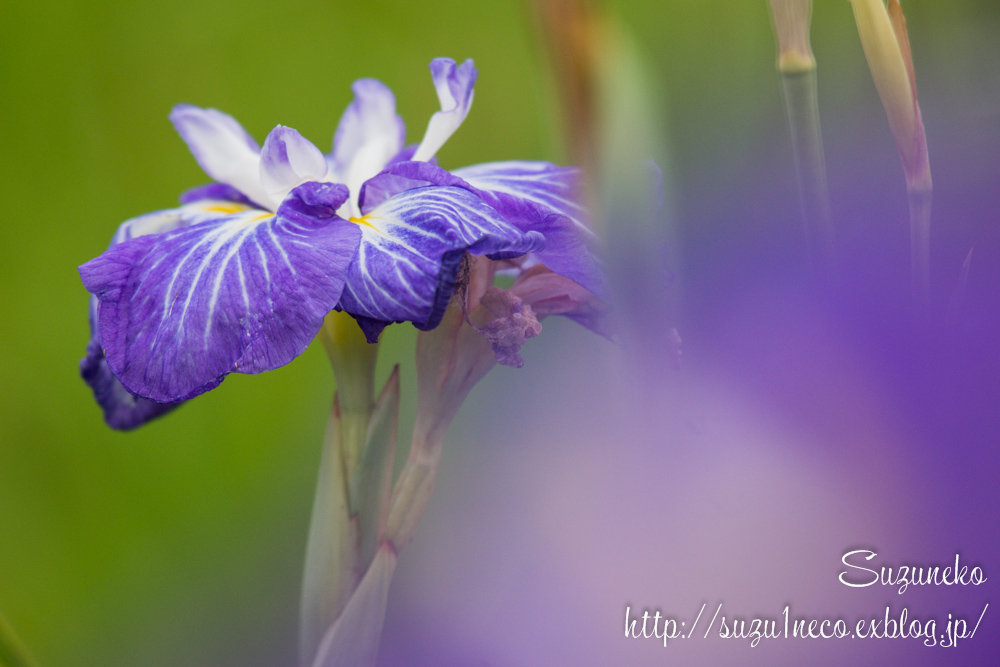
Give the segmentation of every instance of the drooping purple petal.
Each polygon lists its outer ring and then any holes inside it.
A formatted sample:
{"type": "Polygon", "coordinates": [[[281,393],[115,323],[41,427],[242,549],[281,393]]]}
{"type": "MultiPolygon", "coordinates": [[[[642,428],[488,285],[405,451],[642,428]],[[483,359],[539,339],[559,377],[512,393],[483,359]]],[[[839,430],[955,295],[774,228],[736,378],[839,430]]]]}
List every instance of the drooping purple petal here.
{"type": "Polygon", "coordinates": [[[139,237],[115,246],[101,256],[79,268],[85,287],[99,299],[98,324],[100,338],[110,369],[132,393],[158,401],[175,401],[190,398],[217,386],[229,372],[257,373],[281,366],[302,352],[318,331],[325,316],[340,300],[347,268],[356,252],[361,234],[357,227],[335,216],[335,211],[347,197],[347,187],[326,183],[308,183],[294,189],[275,215],[258,210],[216,214],[210,219],[160,235],[139,237]]]}
{"type": "Polygon", "coordinates": [[[432,158],[462,123],[469,112],[474,98],[474,86],[478,73],[471,59],[465,61],[461,66],[457,66],[454,60],[449,58],[435,58],[430,65],[432,76],[441,107],[441,111],[435,113],[429,123],[423,139],[413,157],[416,161],[426,161],[432,158]]]}
{"type": "Polygon", "coordinates": [[[97,316],[98,302],[97,297],[91,296],[90,310],[92,337],[87,347],[86,356],[80,361],[80,372],[81,376],[93,392],[95,400],[102,408],[105,421],[111,427],[118,430],[131,430],[176,408],[181,403],[160,403],[132,395],[112,373],[107,363],[96,332],[95,320],[97,316]]]}
{"type": "MultiPolygon", "coordinates": [[[[106,361],[97,331],[98,299],[92,294],[90,298],[89,315],[91,335],[86,354],[80,363],[81,376],[93,392],[95,400],[102,409],[106,423],[113,428],[120,430],[130,430],[177,407],[180,403],[160,403],[132,395],[112,373],[106,361]]],[[[180,215],[175,211],[161,211],[131,219],[121,224],[113,237],[109,247],[140,236],[167,232],[187,224],[189,217],[180,215]]]]}
{"type": "Polygon", "coordinates": [[[538,173],[541,181],[550,185],[534,188],[523,186],[524,198],[512,193],[520,191],[515,187],[517,180],[507,168],[483,170],[473,167],[450,173],[429,163],[417,162],[402,162],[388,167],[363,185],[360,195],[360,208],[365,214],[390,197],[411,189],[431,185],[463,188],[474,194],[495,210],[508,222],[525,232],[534,231],[545,235],[545,248],[536,253],[537,259],[554,271],[571,279],[599,296],[607,293],[603,268],[595,250],[597,239],[581,222],[570,217],[569,212],[582,218],[583,208],[574,198],[578,171],[545,163],[505,163],[510,165],[523,164],[533,165],[527,173],[538,173]],[[499,174],[492,179],[480,178],[482,184],[502,188],[498,190],[481,189],[463,178],[459,174],[470,173],[481,176],[487,173],[499,174]]]}
{"type": "Polygon", "coordinates": [[[540,263],[528,269],[520,274],[509,291],[532,308],[539,322],[550,315],[562,315],[570,318],[598,334],[613,340],[614,334],[609,315],[610,309],[607,303],[574,281],[552,271],[540,263]]]}
{"type": "Polygon", "coordinates": [[[174,107],[170,119],[205,173],[218,182],[232,186],[251,200],[262,205],[269,205],[269,200],[260,182],[260,149],[254,140],[234,118],[215,109],[204,109],[189,105],[182,104],[174,107]]]}
{"type": "MultiPolygon", "coordinates": [[[[464,253],[499,258],[535,252],[543,247],[544,239],[538,232],[523,232],[503,219],[474,193],[460,187],[424,187],[406,191],[383,201],[358,220],[362,238],[357,257],[350,267],[340,307],[353,315],[386,323],[412,321],[419,330],[433,329],[439,322],[455,289],[457,276],[464,253]]],[[[369,325],[368,332],[378,328],[369,325]]]]}
{"type": "Polygon", "coordinates": [[[605,273],[595,249],[596,241],[584,236],[577,225],[568,217],[534,202],[501,192],[479,191],[483,201],[495,209],[507,220],[520,229],[540,232],[546,239],[545,248],[535,254],[534,258],[556,273],[577,282],[595,295],[604,297],[607,292],[605,273]]]}
{"type": "Polygon", "coordinates": [[[308,182],[323,180],[328,170],[328,164],[321,151],[294,129],[279,125],[268,134],[261,153],[259,178],[266,193],[274,204],[280,204],[294,188],[308,182]]]}
{"type": "Polygon", "coordinates": [[[480,190],[506,194],[541,205],[571,219],[578,227],[585,238],[592,238],[595,234],[587,227],[587,215],[583,200],[581,169],[574,167],[562,167],[551,163],[538,161],[507,161],[481,164],[454,170],[454,174],[480,190]]]}

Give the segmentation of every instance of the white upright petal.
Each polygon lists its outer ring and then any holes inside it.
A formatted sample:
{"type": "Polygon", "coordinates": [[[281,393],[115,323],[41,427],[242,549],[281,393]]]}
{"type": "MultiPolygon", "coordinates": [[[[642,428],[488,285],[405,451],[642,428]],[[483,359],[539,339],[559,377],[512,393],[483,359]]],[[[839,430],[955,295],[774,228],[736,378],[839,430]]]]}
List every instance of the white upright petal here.
{"type": "Polygon", "coordinates": [[[423,139],[412,159],[422,161],[430,160],[464,121],[471,107],[474,95],[474,86],[478,73],[471,59],[467,60],[460,66],[456,66],[455,61],[449,58],[437,58],[430,63],[432,76],[442,109],[433,115],[429,123],[423,139]]]}
{"type": "Polygon", "coordinates": [[[216,181],[232,186],[257,203],[266,205],[270,203],[261,185],[260,178],[260,149],[254,140],[234,118],[215,109],[203,109],[189,105],[176,105],[169,118],[206,174],[216,181]]]}
{"type": "Polygon", "coordinates": [[[390,89],[375,79],[360,79],[353,84],[354,100],[347,108],[341,118],[335,137],[332,157],[333,179],[348,185],[351,192],[351,215],[358,216],[357,198],[362,183],[380,172],[402,148],[405,140],[405,126],[400,116],[396,114],[395,99],[390,89]]]}
{"type": "Polygon", "coordinates": [[[396,113],[396,105],[394,96],[390,89],[382,83],[374,79],[360,79],[352,85],[354,99],[345,110],[341,118],[334,138],[332,159],[338,175],[344,175],[360,151],[373,144],[385,146],[387,154],[390,147],[395,150],[385,156],[385,163],[402,148],[405,137],[405,127],[401,118],[396,113]]]}
{"type": "Polygon", "coordinates": [[[294,129],[279,125],[266,138],[261,154],[259,170],[259,179],[271,203],[276,207],[297,186],[310,181],[324,181],[328,170],[328,165],[321,151],[294,129]]]}

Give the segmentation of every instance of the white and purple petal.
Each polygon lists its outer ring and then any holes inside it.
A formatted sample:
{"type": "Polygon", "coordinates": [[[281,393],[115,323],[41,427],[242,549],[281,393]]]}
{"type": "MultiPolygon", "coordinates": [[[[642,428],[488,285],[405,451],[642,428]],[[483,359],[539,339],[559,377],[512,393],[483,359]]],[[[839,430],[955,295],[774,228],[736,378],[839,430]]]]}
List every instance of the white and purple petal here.
{"type": "Polygon", "coordinates": [[[352,198],[350,215],[358,215],[357,194],[362,183],[376,174],[403,150],[405,139],[405,126],[401,117],[396,114],[396,105],[394,96],[390,89],[376,79],[360,79],[353,84],[354,99],[343,113],[334,138],[333,152],[330,158],[332,180],[348,185],[352,198]]]}
{"type": "Polygon", "coordinates": [[[537,259],[554,271],[573,280],[600,297],[606,293],[606,282],[602,265],[595,250],[597,238],[581,221],[584,210],[578,199],[579,170],[543,163],[500,163],[482,166],[489,168],[470,167],[451,173],[431,164],[419,162],[403,162],[390,166],[364,184],[360,196],[361,211],[365,213],[389,198],[407,190],[431,185],[463,188],[475,194],[508,222],[524,232],[535,231],[545,236],[545,247],[536,253],[537,259]],[[516,174],[536,173],[542,186],[517,185],[528,180],[518,178],[516,174]],[[477,177],[481,185],[499,188],[495,190],[481,188],[459,176],[467,173],[477,177]],[[523,169],[516,169],[514,165],[525,165],[523,169]]]}
{"type": "MultiPolygon", "coordinates": [[[[89,309],[91,336],[85,357],[80,362],[81,377],[92,390],[95,400],[102,409],[106,423],[113,428],[120,430],[131,430],[177,407],[180,403],[160,403],[132,395],[112,373],[106,361],[97,330],[99,300],[91,294],[89,309]]],[[[185,225],[190,218],[178,215],[176,211],[163,211],[148,214],[131,219],[121,224],[113,237],[109,247],[140,236],[167,232],[185,225]]]]}
{"type": "Polygon", "coordinates": [[[231,186],[259,205],[267,206],[271,203],[261,184],[260,175],[260,149],[254,140],[234,118],[215,109],[204,109],[190,105],[181,104],[174,107],[170,119],[205,173],[216,181],[231,186]]]}
{"type": "Polygon", "coordinates": [[[432,77],[442,110],[435,113],[430,120],[424,136],[412,159],[419,161],[427,161],[432,158],[462,123],[468,114],[474,98],[474,86],[478,73],[471,59],[465,61],[461,66],[457,66],[455,60],[448,58],[435,58],[430,65],[432,77]]]}
{"type": "Polygon", "coordinates": [[[505,161],[481,164],[454,170],[453,174],[480,190],[505,194],[541,205],[571,219],[584,237],[591,238],[595,236],[587,225],[587,215],[583,200],[582,171],[576,167],[563,167],[544,161],[505,161]]]}
{"type": "Polygon", "coordinates": [[[190,398],[217,386],[229,372],[259,373],[285,364],[304,350],[321,326],[324,317],[340,300],[347,268],[357,251],[360,232],[356,226],[336,217],[335,211],[347,197],[347,187],[326,183],[308,183],[295,189],[275,214],[253,209],[216,213],[206,220],[203,202],[178,209],[180,216],[199,215],[199,221],[165,234],[138,237],[115,246],[79,269],[86,288],[100,300],[97,322],[100,339],[110,370],[131,393],[166,403],[190,398]]]}
{"type": "Polygon", "coordinates": [[[276,210],[294,188],[308,182],[323,181],[328,171],[328,164],[321,151],[294,129],[279,125],[267,135],[261,154],[259,169],[259,179],[272,205],[272,210],[276,210]]]}
{"type": "Polygon", "coordinates": [[[357,257],[350,267],[340,307],[359,319],[371,340],[386,323],[410,321],[419,329],[428,330],[437,326],[456,287],[456,279],[465,253],[496,258],[513,257],[540,250],[544,245],[544,238],[538,232],[524,232],[507,222],[474,193],[464,188],[443,186],[411,189],[386,199],[368,210],[363,218],[357,219],[362,237],[357,257]]]}

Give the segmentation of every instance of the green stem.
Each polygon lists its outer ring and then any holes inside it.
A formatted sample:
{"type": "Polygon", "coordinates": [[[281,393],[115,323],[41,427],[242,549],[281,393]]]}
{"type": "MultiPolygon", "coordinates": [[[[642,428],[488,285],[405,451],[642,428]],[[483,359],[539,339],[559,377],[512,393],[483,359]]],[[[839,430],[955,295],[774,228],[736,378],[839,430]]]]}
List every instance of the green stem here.
{"type": "Polygon", "coordinates": [[[30,655],[26,647],[17,636],[2,614],[0,614],[0,665],[7,667],[37,667],[37,663],[30,655]]]}
{"type": "Polygon", "coordinates": [[[816,68],[782,72],[781,76],[795,160],[808,255],[813,272],[823,284],[830,284],[837,281],[837,270],[834,229],[832,219],[819,114],[816,68]]]}
{"type": "Polygon", "coordinates": [[[318,480],[310,524],[303,578],[300,627],[300,655],[302,664],[310,664],[323,635],[340,615],[361,578],[364,565],[361,560],[358,526],[351,503],[351,482],[364,455],[369,423],[374,405],[373,397],[374,375],[378,346],[368,343],[355,321],[347,313],[331,312],[326,318],[320,337],[325,346],[336,376],[337,393],[324,440],[318,480]]]}
{"type": "Polygon", "coordinates": [[[923,308],[929,308],[930,302],[930,235],[932,192],[930,188],[908,191],[910,215],[911,239],[911,260],[913,295],[916,303],[923,308]]]}

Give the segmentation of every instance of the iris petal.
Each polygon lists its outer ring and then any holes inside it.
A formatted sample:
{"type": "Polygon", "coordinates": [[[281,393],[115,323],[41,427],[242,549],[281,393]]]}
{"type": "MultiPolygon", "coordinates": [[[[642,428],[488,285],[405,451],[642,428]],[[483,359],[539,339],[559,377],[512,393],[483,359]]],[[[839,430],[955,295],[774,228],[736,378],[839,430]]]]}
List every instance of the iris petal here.
{"type": "MultiPolygon", "coordinates": [[[[112,373],[106,361],[97,331],[98,299],[93,294],[90,298],[90,315],[91,339],[88,344],[86,356],[81,360],[80,367],[81,376],[93,392],[95,400],[102,408],[105,420],[112,428],[123,430],[133,429],[177,407],[180,403],[160,403],[132,395],[112,373]]],[[[167,232],[187,224],[187,219],[172,211],[165,211],[145,215],[131,219],[121,224],[112,239],[110,247],[139,236],[167,232]]]]}
{"type": "MultiPolygon", "coordinates": [[[[88,343],[86,356],[80,361],[80,375],[92,390],[96,401],[102,408],[106,423],[113,428],[120,430],[131,430],[177,407],[180,403],[160,403],[132,395],[111,372],[106,360],[98,338],[95,333],[88,343]]],[[[95,332],[98,303],[98,298],[91,296],[91,330],[95,332]]]]}
{"type": "Polygon", "coordinates": [[[441,107],[441,111],[435,113],[429,123],[423,139],[412,160],[426,161],[432,158],[462,123],[468,114],[472,104],[474,95],[474,87],[478,74],[471,59],[467,60],[459,67],[451,58],[435,58],[430,65],[432,76],[441,107]]]}
{"type": "MultiPolygon", "coordinates": [[[[544,246],[544,238],[537,232],[523,232],[507,222],[472,192],[458,187],[424,187],[406,191],[385,200],[370,210],[359,222],[362,238],[357,257],[351,265],[340,307],[363,321],[363,317],[382,323],[412,321],[418,329],[427,330],[437,326],[455,289],[457,276],[464,253],[494,257],[516,256],[539,250],[544,246]]],[[[368,333],[375,331],[380,327],[368,327],[368,333]]]]}
{"type": "Polygon", "coordinates": [[[271,202],[276,205],[281,203],[292,189],[306,182],[323,180],[328,170],[327,162],[321,151],[294,129],[279,125],[267,136],[261,154],[259,178],[271,202]]]}
{"type": "Polygon", "coordinates": [[[524,232],[538,232],[546,238],[544,248],[536,252],[537,259],[554,271],[575,281],[597,295],[606,294],[606,282],[602,265],[595,250],[597,238],[581,221],[584,211],[578,200],[578,170],[545,163],[497,163],[465,168],[452,173],[430,164],[419,162],[404,162],[390,166],[364,184],[360,198],[362,212],[367,212],[389,198],[411,189],[432,185],[463,188],[477,196],[509,223],[524,232]],[[459,177],[470,173],[480,185],[499,188],[498,190],[482,189],[459,177]],[[530,173],[537,177],[537,182],[529,178],[530,173]]]}
{"type": "Polygon", "coordinates": [[[394,96],[390,89],[376,79],[360,79],[353,84],[354,99],[349,105],[342,116],[335,135],[331,160],[333,180],[347,184],[351,192],[353,201],[353,214],[357,215],[356,199],[358,190],[363,182],[376,174],[403,149],[405,138],[405,126],[401,117],[396,114],[396,105],[394,96]]]}
{"type": "Polygon", "coordinates": [[[507,194],[539,204],[570,218],[586,237],[594,237],[593,232],[586,226],[586,213],[582,198],[581,169],[574,167],[561,167],[551,163],[538,161],[508,161],[481,164],[454,170],[454,174],[480,190],[507,194]]]}
{"type": "Polygon", "coordinates": [[[260,149],[253,139],[233,117],[214,109],[203,109],[189,105],[176,105],[169,118],[205,173],[218,182],[232,186],[251,200],[261,205],[269,205],[269,199],[260,183],[260,149]]]}
{"type": "Polygon", "coordinates": [[[360,230],[334,215],[348,195],[344,185],[309,183],[294,189],[275,215],[255,209],[209,211],[211,202],[178,208],[180,218],[197,217],[200,221],[165,234],[139,237],[115,246],[79,268],[85,287],[99,299],[98,330],[109,367],[131,393],[157,401],[176,401],[192,397],[217,386],[229,372],[257,373],[281,366],[302,352],[318,331],[325,316],[340,300],[347,268],[357,250],[360,230]]]}

